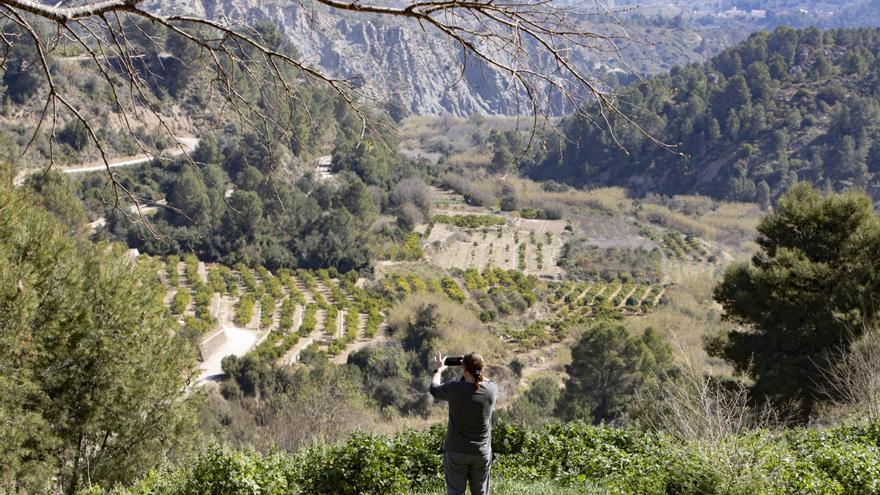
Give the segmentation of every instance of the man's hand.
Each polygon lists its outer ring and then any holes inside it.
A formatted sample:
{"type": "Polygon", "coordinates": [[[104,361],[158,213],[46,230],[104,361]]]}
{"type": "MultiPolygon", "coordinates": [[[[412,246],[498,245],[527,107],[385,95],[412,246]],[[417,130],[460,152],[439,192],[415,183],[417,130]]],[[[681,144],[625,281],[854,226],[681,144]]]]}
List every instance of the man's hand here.
{"type": "Polygon", "coordinates": [[[432,393],[433,394],[434,387],[439,387],[441,384],[442,376],[442,372],[448,367],[444,365],[444,357],[439,352],[432,358],[432,364],[434,368],[431,379],[432,393]]]}
{"type": "Polygon", "coordinates": [[[439,352],[434,356],[433,363],[433,368],[439,372],[443,371],[447,368],[444,364],[445,357],[439,352]]]}

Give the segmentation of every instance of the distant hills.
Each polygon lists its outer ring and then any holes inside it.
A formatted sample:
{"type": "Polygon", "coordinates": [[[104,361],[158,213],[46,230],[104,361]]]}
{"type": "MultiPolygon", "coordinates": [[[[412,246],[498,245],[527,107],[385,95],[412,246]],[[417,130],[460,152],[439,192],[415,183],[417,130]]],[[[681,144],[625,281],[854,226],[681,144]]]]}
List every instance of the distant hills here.
{"type": "Polygon", "coordinates": [[[566,121],[563,140],[557,138],[526,172],[534,178],[559,180],[580,185],[623,185],[641,193],[702,193],[722,198],[766,202],[801,179],[835,190],[853,186],[869,189],[877,197],[880,160],[880,33],[879,29],[798,30],[779,28],[773,31],[753,34],[746,41],[719,54],[706,63],[693,64],[620,89],[619,105],[653,137],[663,142],[676,145],[673,153],[659,146],[619,118],[611,118],[618,144],[606,129],[585,118],[566,121]]]}
{"type": "MultiPolygon", "coordinates": [[[[498,72],[470,61],[460,82],[460,49],[436,32],[411,22],[365,14],[337,12],[310,1],[292,2],[241,0],[181,0],[176,2],[156,4],[155,9],[199,14],[249,22],[265,20],[280,24],[304,59],[337,76],[364,81],[367,92],[417,114],[450,114],[466,116],[476,113],[510,115],[523,112],[519,94],[511,88],[508,79],[498,72]]],[[[837,26],[865,25],[878,16],[877,1],[844,0],[830,9],[826,2],[804,1],[711,1],[689,2],[675,0],[660,2],[610,2],[613,10],[637,42],[621,43],[622,61],[611,53],[576,48],[572,61],[606,88],[633,81],[635,75],[661,74],[675,66],[704,60],[744,39],[755,30],[773,28],[778,24],[837,26]]],[[[620,34],[620,26],[603,16],[584,16],[585,29],[608,34],[620,34]]],[[[561,114],[571,108],[559,108],[561,114]]]]}

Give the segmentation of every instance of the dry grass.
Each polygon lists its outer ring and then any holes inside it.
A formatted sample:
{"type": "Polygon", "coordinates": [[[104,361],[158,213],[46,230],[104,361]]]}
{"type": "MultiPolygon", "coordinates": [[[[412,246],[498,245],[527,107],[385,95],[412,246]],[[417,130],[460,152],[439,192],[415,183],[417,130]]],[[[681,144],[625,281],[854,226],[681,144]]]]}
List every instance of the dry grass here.
{"type": "MultiPolygon", "coordinates": [[[[763,213],[757,205],[747,203],[717,202],[706,212],[683,213],[657,203],[642,203],[636,210],[636,215],[640,220],[665,227],[674,228],[686,234],[692,234],[720,245],[731,251],[731,257],[736,258],[748,257],[756,248],[754,241],[757,226],[763,213]]],[[[673,199],[680,201],[696,200],[701,197],[677,196],[673,199]]]]}
{"type": "Polygon", "coordinates": [[[700,237],[708,237],[713,238],[717,233],[715,228],[707,225],[693,217],[677,212],[671,210],[665,206],[654,204],[642,204],[636,211],[637,217],[642,220],[648,222],[665,227],[669,227],[674,228],[684,233],[696,235],[700,237]]]}
{"type": "Polygon", "coordinates": [[[517,177],[508,177],[505,182],[514,188],[518,193],[521,201],[525,203],[556,202],[571,206],[587,206],[613,214],[630,211],[632,207],[632,202],[623,188],[619,187],[610,187],[587,190],[572,188],[562,192],[550,192],[543,190],[541,183],[517,177]]]}
{"type": "Polygon", "coordinates": [[[441,331],[441,337],[437,345],[440,351],[449,355],[463,354],[467,352],[480,352],[488,362],[505,362],[506,352],[504,343],[486,330],[473,311],[464,305],[455,302],[440,294],[426,293],[417,293],[409,296],[395,305],[388,313],[388,327],[400,337],[410,321],[413,321],[418,310],[428,304],[436,304],[439,318],[438,325],[441,331]]]}
{"type": "Polygon", "coordinates": [[[692,274],[669,288],[660,307],[643,317],[631,319],[628,326],[638,333],[650,326],[661,332],[694,363],[699,364],[706,370],[717,375],[729,374],[730,370],[729,366],[719,359],[709,357],[703,348],[703,338],[732,325],[721,320],[722,308],[712,299],[712,293],[718,279],[712,272],[704,271],[692,274]]]}
{"type": "Polygon", "coordinates": [[[744,203],[722,202],[717,209],[702,216],[700,220],[716,229],[717,234],[714,240],[725,244],[739,247],[743,253],[751,253],[758,247],[754,242],[757,226],[763,213],[756,204],[744,203]]]}
{"type": "Polygon", "coordinates": [[[451,154],[447,160],[447,164],[457,167],[473,168],[474,167],[483,166],[491,161],[492,157],[492,153],[488,150],[481,150],[478,148],[473,148],[451,154]]]}
{"type": "Polygon", "coordinates": [[[405,140],[416,140],[439,136],[444,136],[452,142],[466,138],[474,131],[478,129],[512,130],[517,129],[528,130],[529,123],[520,118],[501,116],[483,116],[467,118],[468,119],[446,115],[442,116],[425,116],[411,115],[404,120],[399,130],[400,136],[405,140]]]}

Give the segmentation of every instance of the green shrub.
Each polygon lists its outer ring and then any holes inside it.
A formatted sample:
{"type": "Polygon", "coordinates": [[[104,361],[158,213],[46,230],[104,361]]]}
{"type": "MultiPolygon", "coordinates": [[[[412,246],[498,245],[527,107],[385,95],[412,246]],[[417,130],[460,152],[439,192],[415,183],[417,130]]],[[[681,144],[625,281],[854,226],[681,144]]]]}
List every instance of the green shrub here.
{"type": "Polygon", "coordinates": [[[185,288],[179,288],[175,294],[172,300],[170,308],[173,315],[181,315],[185,310],[189,304],[191,299],[190,292],[185,288]]]}
{"type": "Polygon", "coordinates": [[[455,280],[447,276],[442,278],[441,283],[443,289],[447,296],[454,301],[461,303],[465,302],[465,295],[464,293],[455,280]]]}
{"type": "Polygon", "coordinates": [[[401,246],[392,246],[389,250],[387,258],[402,261],[416,261],[421,259],[424,255],[423,251],[420,245],[421,239],[421,235],[414,232],[407,235],[404,240],[401,246]]]}
{"type": "Polygon", "coordinates": [[[346,313],[344,326],[345,330],[345,338],[347,342],[352,342],[356,340],[358,335],[358,328],[360,321],[359,313],[356,311],[350,310],[346,313]]]}
{"type": "Polygon", "coordinates": [[[253,318],[254,314],[255,298],[250,294],[245,294],[239,300],[234,320],[237,325],[246,326],[253,318]]]}
{"type": "Polygon", "coordinates": [[[168,280],[168,284],[173,287],[177,287],[179,284],[179,278],[178,265],[180,261],[179,257],[175,255],[171,255],[166,258],[166,275],[168,280]]]}
{"type": "Polygon", "coordinates": [[[276,494],[295,493],[297,489],[296,481],[299,471],[296,467],[296,460],[291,456],[281,453],[262,455],[252,451],[240,451],[227,447],[219,447],[215,446],[208,449],[196,459],[194,463],[173,471],[153,471],[142,481],[123,493],[136,494],[202,494],[251,495],[255,493],[276,494]]]}
{"type": "Polygon", "coordinates": [[[213,295],[209,290],[206,285],[203,284],[193,291],[194,311],[198,318],[212,325],[216,322],[211,313],[211,303],[213,295]]]}
{"type": "Polygon", "coordinates": [[[474,291],[487,288],[488,284],[480,272],[474,268],[469,268],[464,271],[465,287],[470,291],[474,291]]]}
{"type": "Polygon", "coordinates": [[[378,436],[356,433],[345,443],[334,446],[322,446],[308,450],[300,457],[302,464],[298,479],[304,493],[352,495],[359,494],[411,493],[414,489],[431,484],[439,484],[442,461],[442,432],[438,427],[422,432],[406,432],[394,437],[378,436]]]}
{"type": "Polygon", "coordinates": [[[337,324],[338,316],[338,309],[332,306],[327,309],[326,314],[326,318],[324,324],[324,331],[331,336],[335,336],[336,334],[338,323],[337,324]]]}
{"type": "Polygon", "coordinates": [[[278,271],[278,278],[287,290],[290,299],[297,304],[301,305],[305,305],[306,301],[304,296],[297,286],[295,280],[291,271],[287,269],[282,269],[278,271]]]}
{"type": "Polygon", "coordinates": [[[281,308],[279,320],[279,330],[288,331],[293,328],[294,320],[293,318],[295,313],[296,307],[294,300],[290,297],[284,299],[281,308]]]}
{"type": "Polygon", "coordinates": [[[185,269],[185,275],[190,286],[195,291],[200,290],[205,283],[200,275],[198,270],[199,262],[198,258],[194,255],[187,255],[184,257],[185,269]]]}
{"type": "MultiPolygon", "coordinates": [[[[493,480],[533,487],[542,491],[513,491],[509,493],[656,495],[835,495],[880,493],[880,461],[878,425],[841,427],[830,430],[790,430],[783,434],[758,430],[729,438],[716,445],[696,444],[667,436],[608,426],[592,426],[580,421],[533,428],[498,422],[493,429],[493,480]]],[[[322,444],[294,454],[274,453],[266,455],[211,446],[192,463],[183,464],[181,468],[155,470],[124,494],[268,493],[339,494],[440,493],[443,484],[442,457],[445,426],[437,425],[425,430],[406,430],[392,437],[355,433],[347,441],[333,445],[322,444]]]]}
{"type": "Polygon", "coordinates": [[[301,281],[306,288],[312,290],[317,286],[317,281],[312,274],[305,270],[297,270],[297,276],[301,281]]]}
{"type": "Polygon", "coordinates": [[[507,221],[504,217],[493,215],[436,215],[432,217],[432,223],[443,223],[465,228],[481,228],[501,225],[505,225],[507,221]]]}
{"type": "Polygon", "coordinates": [[[260,298],[260,328],[267,328],[272,325],[272,320],[274,315],[276,302],[271,293],[267,292],[260,298]]]}
{"type": "Polygon", "coordinates": [[[263,289],[258,283],[250,268],[242,263],[239,263],[235,265],[236,272],[237,271],[246,290],[251,293],[256,297],[260,297],[262,295],[263,289]]]}
{"type": "Polygon", "coordinates": [[[299,332],[301,336],[308,336],[315,328],[317,324],[317,316],[316,316],[318,308],[316,304],[307,304],[304,310],[303,317],[299,332]]]}
{"type": "Polygon", "coordinates": [[[525,219],[535,219],[543,217],[541,210],[532,208],[522,208],[520,211],[520,216],[525,219]]]}
{"type": "Polygon", "coordinates": [[[219,272],[222,278],[225,285],[225,290],[223,291],[235,297],[238,293],[238,283],[234,273],[229,267],[220,265],[219,272]]]}
{"type": "Polygon", "coordinates": [[[376,335],[377,331],[382,319],[378,305],[368,307],[368,316],[364,332],[365,338],[372,338],[376,335]]]}
{"type": "Polygon", "coordinates": [[[264,267],[260,266],[257,270],[263,282],[263,285],[273,298],[280,299],[283,295],[281,284],[275,276],[264,267]]]}
{"type": "Polygon", "coordinates": [[[320,308],[325,310],[329,308],[329,305],[324,297],[321,292],[319,292],[317,288],[312,288],[311,293],[312,298],[315,304],[320,308]]]}

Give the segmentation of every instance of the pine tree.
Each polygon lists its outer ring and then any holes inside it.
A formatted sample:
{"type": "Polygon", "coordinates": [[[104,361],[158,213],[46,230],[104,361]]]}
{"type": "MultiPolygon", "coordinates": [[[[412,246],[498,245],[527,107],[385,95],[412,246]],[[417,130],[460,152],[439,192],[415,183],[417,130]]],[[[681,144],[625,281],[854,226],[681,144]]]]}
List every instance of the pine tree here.
{"type": "Polygon", "coordinates": [[[195,394],[189,392],[196,369],[195,352],[175,335],[176,327],[163,304],[164,291],[155,266],[132,259],[122,246],[93,245],[75,240],[49,215],[27,204],[27,198],[0,187],[0,329],[0,486],[0,491],[74,493],[87,482],[113,484],[141,475],[163,457],[172,456],[191,443],[195,417],[195,394]]]}
{"type": "Polygon", "coordinates": [[[565,383],[565,389],[557,405],[556,414],[566,419],[578,419],[589,418],[595,423],[620,419],[627,410],[627,406],[635,394],[645,383],[648,378],[655,375],[664,375],[670,366],[671,352],[667,346],[652,329],[641,336],[632,336],[624,326],[607,323],[601,323],[585,332],[572,350],[572,364],[565,366],[568,377],[565,383]]]}
{"type": "Polygon", "coordinates": [[[733,330],[710,343],[707,348],[711,354],[725,358],[740,372],[750,374],[755,382],[753,390],[757,400],[769,399],[783,408],[796,403],[795,415],[806,419],[819,401],[828,397],[823,391],[823,378],[819,368],[826,353],[858,336],[863,322],[871,320],[879,304],[875,289],[880,283],[880,264],[874,254],[880,245],[880,221],[875,214],[869,197],[855,193],[825,197],[805,183],[799,183],[778,201],[775,212],[762,220],[758,228],[761,251],[747,264],[738,264],[730,267],[715,291],[715,298],[724,308],[727,319],[746,325],[742,330],[733,330]]]}

